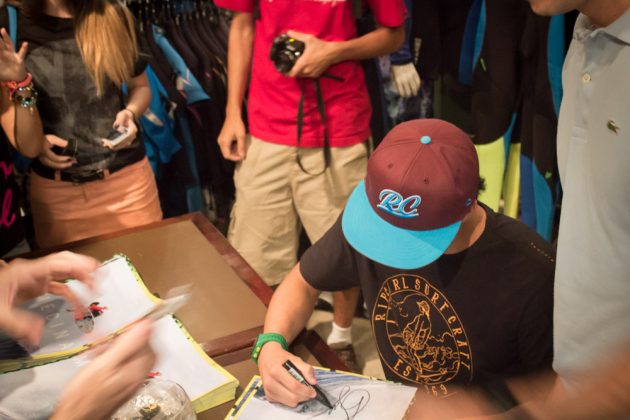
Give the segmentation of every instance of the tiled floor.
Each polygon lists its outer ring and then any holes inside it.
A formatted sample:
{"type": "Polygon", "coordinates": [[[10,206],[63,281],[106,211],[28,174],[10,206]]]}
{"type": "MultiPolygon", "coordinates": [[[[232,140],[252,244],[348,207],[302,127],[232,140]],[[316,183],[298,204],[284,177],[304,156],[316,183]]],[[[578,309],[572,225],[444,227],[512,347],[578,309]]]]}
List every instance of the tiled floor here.
{"type": "MultiPolygon", "coordinates": [[[[357,362],[363,369],[362,374],[374,377],[384,379],[384,375],[380,363],[376,347],[372,335],[370,323],[368,320],[361,318],[355,318],[353,324],[353,328],[352,332],[354,349],[357,356],[357,362]]],[[[325,311],[315,310],[306,328],[314,328],[325,341],[331,329],[332,313],[325,311]]]]}

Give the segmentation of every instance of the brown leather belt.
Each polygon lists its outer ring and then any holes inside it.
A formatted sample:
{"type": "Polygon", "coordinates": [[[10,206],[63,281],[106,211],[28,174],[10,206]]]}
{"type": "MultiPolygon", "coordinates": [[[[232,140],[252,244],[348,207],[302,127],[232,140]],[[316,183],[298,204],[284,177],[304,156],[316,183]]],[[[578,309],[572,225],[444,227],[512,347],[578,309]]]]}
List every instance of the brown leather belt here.
{"type": "Polygon", "coordinates": [[[131,162],[126,162],[117,164],[114,161],[109,168],[89,170],[78,172],[68,172],[48,167],[38,162],[33,164],[31,168],[36,174],[42,177],[53,180],[58,181],[72,182],[73,184],[78,185],[90,182],[104,179],[121,169],[134,163],[141,160],[144,156],[140,156],[140,158],[131,162]]]}

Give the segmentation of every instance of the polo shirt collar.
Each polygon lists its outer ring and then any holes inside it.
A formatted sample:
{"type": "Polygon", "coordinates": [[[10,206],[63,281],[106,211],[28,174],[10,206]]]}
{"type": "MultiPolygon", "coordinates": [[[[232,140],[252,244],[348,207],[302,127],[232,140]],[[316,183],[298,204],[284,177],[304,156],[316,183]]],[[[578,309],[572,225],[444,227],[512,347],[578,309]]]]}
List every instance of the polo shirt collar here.
{"type": "Polygon", "coordinates": [[[614,38],[615,38],[627,44],[630,44],[630,8],[625,13],[612,23],[606,27],[602,28],[595,28],[588,17],[581,13],[577,19],[574,33],[576,40],[583,41],[589,36],[595,36],[596,33],[603,32],[614,38]]]}
{"type": "Polygon", "coordinates": [[[610,35],[630,45],[630,8],[624,14],[611,24],[605,28],[602,29],[610,35]]]}

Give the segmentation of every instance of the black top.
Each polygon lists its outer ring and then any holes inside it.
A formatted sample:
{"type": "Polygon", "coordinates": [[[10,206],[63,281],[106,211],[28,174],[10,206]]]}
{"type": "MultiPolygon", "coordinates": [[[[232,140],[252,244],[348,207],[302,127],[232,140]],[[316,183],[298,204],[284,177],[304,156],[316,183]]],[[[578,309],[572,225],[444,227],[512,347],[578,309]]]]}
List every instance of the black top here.
{"type": "Polygon", "coordinates": [[[449,384],[482,384],[550,367],[552,355],[552,312],[554,256],[551,246],[525,225],[501,214],[497,214],[484,206],[487,215],[486,228],[472,248],[457,254],[443,256],[428,266],[413,270],[401,270],[379,264],[356,252],[345,239],[341,227],[341,216],[329,231],[305,253],[300,262],[302,275],[315,289],[335,291],[360,286],[368,307],[380,357],[387,379],[425,387],[434,394],[445,396],[449,394],[449,384]]]}
{"type": "MultiPolygon", "coordinates": [[[[53,134],[64,139],[74,138],[78,143],[77,164],[63,171],[69,173],[106,168],[115,160],[118,167],[137,161],[144,156],[144,147],[140,137],[129,146],[119,151],[113,151],[101,145],[101,138],[105,138],[110,132],[117,113],[124,107],[122,93],[112,82],[106,84],[102,97],[97,97],[96,88],[82,60],[80,51],[75,39],[73,19],[60,18],[43,15],[35,21],[22,14],[18,11],[18,23],[17,34],[18,46],[24,41],[30,43],[26,63],[27,70],[32,73],[35,86],[39,93],[39,97],[37,106],[41,116],[45,134],[53,134]]],[[[8,21],[6,6],[0,9],[0,27],[7,27],[8,21]]],[[[136,65],[134,77],[141,74],[147,65],[142,58],[136,65]]],[[[41,164],[36,160],[33,164],[41,164]]]]}
{"type": "Polygon", "coordinates": [[[423,0],[414,1],[412,11],[412,37],[421,40],[417,66],[421,78],[436,79],[442,74],[448,74],[456,78],[458,78],[463,37],[467,19],[473,0],[423,0]]]}
{"type": "Polygon", "coordinates": [[[19,210],[19,196],[20,192],[15,179],[9,144],[4,132],[0,128],[0,197],[1,201],[0,214],[0,258],[11,250],[22,241],[25,237],[21,216],[19,210]]]}
{"type": "Polygon", "coordinates": [[[523,65],[519,53],[520,43],[524,41],[524,30],[528,13],[532,13],[529,3],[521,0],[487,0],[486,5],[486,20],[485,31],[479,61],[474,70],[472,92],[472,102],[471,106],[475,137],[474,142],[478,145],[493,142],[503,136],[509,127],[519,99],[519,82],[523,65]]]}

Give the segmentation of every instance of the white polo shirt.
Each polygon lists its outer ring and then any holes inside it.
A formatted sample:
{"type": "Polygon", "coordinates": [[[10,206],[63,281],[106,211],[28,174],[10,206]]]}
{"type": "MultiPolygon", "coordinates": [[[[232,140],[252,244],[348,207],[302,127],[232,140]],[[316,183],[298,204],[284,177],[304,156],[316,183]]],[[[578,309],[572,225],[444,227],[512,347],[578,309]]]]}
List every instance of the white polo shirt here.
{"type": "Polygon", "coordinates": [[[566,59],[563,72],[564,96],[560,112],[558,134],[558,160],[561,180],[564,193],[560,225],[555,285],[554,332],[554,368],[567,382],[576,381],[581,371],[591,371],[624,341],[630,339],[630,9],[612,24],[604,28],[593,28],[588,18],[581,14],[576,23],[573,40],[566,59]]]}

